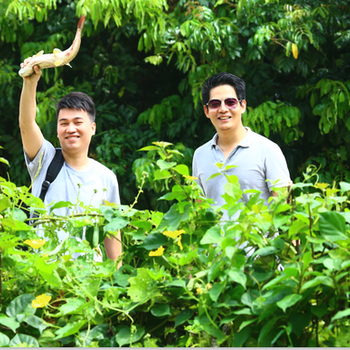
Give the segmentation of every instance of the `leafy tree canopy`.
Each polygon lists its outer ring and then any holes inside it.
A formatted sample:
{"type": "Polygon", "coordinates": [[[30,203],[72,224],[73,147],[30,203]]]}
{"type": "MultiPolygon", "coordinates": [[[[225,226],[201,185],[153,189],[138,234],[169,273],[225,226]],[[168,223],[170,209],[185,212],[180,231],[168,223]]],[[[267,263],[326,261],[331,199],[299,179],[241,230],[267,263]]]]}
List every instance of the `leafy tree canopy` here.
{"type": "MultiPolygon", "coordinates": [[[[137,150],[156,140],[164,140],[174,143],[185,155],[184,163],[190,165],[193,150],[213,136],[214,130],[203,114],[200,92],[203,81],[209,76],[220,71],[230,71],[246,80],[248,111],[244,117],[244,124],[277,142],[285,153],[292,176],[295,180],[312,162],[319,170],[320,181],[350,181],[347,160],[350,149],[349,49],[350,31],[349,25],[350,7],[346,0],[296,0],[292,2],[284,0],[195,1],[129,0],[74,0],[5,0],[0,3],[0,90],[0,108],[3,122],[0,132],[0,141],[11,164],[10,176],[18,183],[29,183],[25,172],[17,119],[19,96],[22,82],[17,73],[21,61],[43,49],[48,53],[56,47],[64,49],[71,45],[79,16],[85,14],[87,19],[79,54],[72,63],[73,69],[67,67],[45,70],[39,86],[38,101],[38,121],[46,137],[57,146],[54,103],[68,92],[74,90],[84,91],[94,97],[98,112],[98,131],[91,148],[91,156],[99,159],[117,173],[121,188],[122,202],[131,203],[137,191],[131,165],[138,156],[137,150]]],[[[155,196],[150,195],[140,200],[140,206],[156,205],[155,196]]]]}

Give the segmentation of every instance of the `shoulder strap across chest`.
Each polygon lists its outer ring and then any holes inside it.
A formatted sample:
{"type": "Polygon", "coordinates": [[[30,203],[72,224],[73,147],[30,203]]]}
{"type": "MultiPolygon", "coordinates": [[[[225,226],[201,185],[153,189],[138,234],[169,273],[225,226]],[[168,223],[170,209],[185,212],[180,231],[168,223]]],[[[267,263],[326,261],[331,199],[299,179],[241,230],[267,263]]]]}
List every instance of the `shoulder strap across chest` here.
{"type": "Polygon", "coordinates": [[[50,185],[56,178],[60,171],[62,167],[64,162],[64,159],[61,148],[56,148],[56,152],[55,155],[48,168],[45,179],[42,185],[41,192],[39,198],[43,200],[43,202],[47,192],[50,185]]]}

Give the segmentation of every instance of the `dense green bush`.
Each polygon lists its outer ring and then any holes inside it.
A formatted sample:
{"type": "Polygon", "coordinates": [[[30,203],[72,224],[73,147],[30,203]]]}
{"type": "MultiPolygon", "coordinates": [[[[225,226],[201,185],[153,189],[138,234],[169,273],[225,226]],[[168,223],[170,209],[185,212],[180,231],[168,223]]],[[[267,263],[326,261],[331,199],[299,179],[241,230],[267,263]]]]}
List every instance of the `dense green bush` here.
{"type": "MultiPolygon", "coordinates": [[[[132,166],[141,147],[157,140],[167,140],[193,150],[213,137],[214,129],[203,113],[200,94],[202,83],[211,75],[220,71],[229,71],[243,78],[246,82],[248,111],[243,116],[245,125],[277,142],[285,154],[293,181],[312,163],[319,168],[320,182],[350,181],[348,162],[350,150],[350,50],[350,6],[347,0],[166,0],[1,0],[0,5],[0,108],[2,124],[0,131],[0,144],[5,146],[4,156],[11,161],[11,169],[0,166],[0,175],[6,177],[7,170],[16,184],[29,186],[30,180],[25,168],[18,125],[18,106],[22,80],[17,74],[20,62],[43,49],[48,53],[55,48],[66,49],[72,42],[79,17],[85,13],[86,21],[79,54],[71,63],[73,68],[63,67],[45,70],[39,85],[38,104],[38,122],[48,140],[58,146],[54,105],[60,97],[72,90],[84,91],[94,98],[97,106],[97,134],[92,140],[91,155],[115,171],[120,183],[122,204],[130,204],[137,193],[132,166]]],[[[157,199],[157,192],[149,191],[141,197],[137,205],[138,209],[161,209],[153,206],[157,199]]]]}
{"type": "Polygon", "coordinates": [[[135,173],[139,183],[139,192],[132,206],[107,204],[97,208],[85,207],[84,213],[74,213],[75,203],[56,203],[55,206],[72,207],[73,215],[58,217],[46,211],[41,201],[28,193],[28,189],[1,178],[0,209],[1,289],[0,346],[78,346],[196,347],[217,346],[349,346],[350,213],[348,208],[350,183],[340,182],[340,189],[318,181],[310,167],[306,173],[304,182],[295,183],[290,192],[278,190],[279,196],[270,202],[270,209],[258,199],[259,193],[252,191],[248,203],[239,202],[242,194],[237,179],[218,166],[218,176],[226,176],[225,206],[221,208],[210,207],[210,200],[204,198],[186,166],[181,163],[181,152],[169,143],[157,142],[143,149],[149,155],[135,163],[135,173]],[[93,260],[97,243],[120,228],[123,232],[123,266],[117,271],[116,263],[109,260],[100,263],[93,260]],[[153,187],[163,195],[158,200],[170,203],[166,212],[134,209],[146,186],[153,187]],[[21,210],[22,202],[43,214],[31,226],[21,210]],[[226,222],[220,221],[221,209],[228,209],[230,216],[241,209],[239,219],[226,222]],[[71,235],[59,245],[54,232],[58,230],[67,230],[71,235]],[[50,240],[44,241],[36,235],[40,225],[50,240]],[[72,236],[81,236],[85,227],[87,239],[79,244],[72,236]],[[86,253],[74,260],[70,256],[76,252],[86,253]],[[29,246],[29,251],[20,250],[20,246],[29,246]],[[247,243],[245,250],[239,247],[247,243]]]}

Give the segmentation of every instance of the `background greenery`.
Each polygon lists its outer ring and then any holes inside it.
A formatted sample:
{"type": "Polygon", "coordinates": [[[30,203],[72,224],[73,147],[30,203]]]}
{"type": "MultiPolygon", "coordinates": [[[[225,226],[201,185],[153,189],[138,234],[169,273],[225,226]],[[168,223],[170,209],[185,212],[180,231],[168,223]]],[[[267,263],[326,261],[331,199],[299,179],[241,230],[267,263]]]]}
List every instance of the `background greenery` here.
{"type": "MultiPolygon", "coordinates": [[[[285,154],[293,180],[297,180],[309,163],[321,168],[318,173],[320,182],[349,181],[350,175],[347,163],[350,150],[350,120],[349,115],[350,63],[350,5],[346,0],[303,0],[297,1],[258,0],[220,1],[108,0],[3,0],[0,4],[0,108],[1,117],[0,143],[4,148],[1,155],[10,161],[10,178],[18,184],[29,184],[29,177],[25,169],[18,126],[18,104],[22,80],[17,74],[20,62],[42,49],[49,53],[56,47],[64,50],[72,43],[79,17],[84,13],[87,18],[79,54],[72,63],[73,69],[67,67],[45,70],[39,85],[38,102],[38,121],[48,139],[57,145],[54,104],[62,96],[73,89],[83,91],[94,97],[98,112],[98,133],[93,140],[89,155],[109,166],[118,175],[122,203],[131,203],[137,191],[132,166],[140,154],[137,150],[153,141],[162,140],[175,143],[185,156],[183,162],[190,166],[193,150],[213,136],[214,129],[203,113],[200,95],[201,84],[209,76],[220,71],[229,71],[243,78],[247,86],[248,113],[244,116],[245,125],[277,142],[285,154]]],[[[139,198],[138,208],[163,208],[152,189],[146,186],[144,195],[139,198]]],[[[1,167],[1,175],[6,176],[7,168],[1,167]]]]}

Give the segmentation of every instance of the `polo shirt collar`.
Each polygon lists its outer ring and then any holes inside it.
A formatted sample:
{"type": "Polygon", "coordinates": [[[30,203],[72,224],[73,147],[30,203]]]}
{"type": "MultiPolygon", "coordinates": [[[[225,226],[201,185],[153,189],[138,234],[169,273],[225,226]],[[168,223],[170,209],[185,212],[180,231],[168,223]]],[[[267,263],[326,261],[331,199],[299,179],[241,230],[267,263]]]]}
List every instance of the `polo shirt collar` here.
{"type": "MultiPolygon", "coordinates": [[[[247,133],[245,136],[237,146],[244,147],[248,147],[252,144],[254,136],[253,132],[252,131],[249,127],[245,127],[246,131],[247,129],[247,133]]],[[[217,142],[218,134],[216,133],[210,142],[211,147],[215,147],[217,146],[217,142]]]]}

